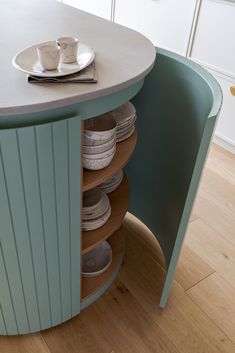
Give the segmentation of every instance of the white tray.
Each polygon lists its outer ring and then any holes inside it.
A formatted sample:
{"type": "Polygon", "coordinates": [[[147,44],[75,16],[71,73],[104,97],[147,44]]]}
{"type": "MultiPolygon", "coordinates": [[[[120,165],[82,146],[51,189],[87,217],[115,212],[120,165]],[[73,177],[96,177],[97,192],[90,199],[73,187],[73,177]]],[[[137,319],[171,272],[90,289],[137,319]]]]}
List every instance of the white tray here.
{"type": "Polygon", "coordinates": [[[39,43],[25,49],[16,55],[12,60],[13,66],[22,71],[28,74],[33,76],[46,77],[59,77],[75,73],[80,71],[88,66],[94,60],[95,54],[93,49],[87,45],[82,43],[78,43],[78,49],[77,62],[69,64],[65,64],[61,63],[60,64],[57,70],[51,70],[49,71],[42,68],[39,61],[37,51],[37,46],[48,43],[47,41],[43,43],[39,43]]]}

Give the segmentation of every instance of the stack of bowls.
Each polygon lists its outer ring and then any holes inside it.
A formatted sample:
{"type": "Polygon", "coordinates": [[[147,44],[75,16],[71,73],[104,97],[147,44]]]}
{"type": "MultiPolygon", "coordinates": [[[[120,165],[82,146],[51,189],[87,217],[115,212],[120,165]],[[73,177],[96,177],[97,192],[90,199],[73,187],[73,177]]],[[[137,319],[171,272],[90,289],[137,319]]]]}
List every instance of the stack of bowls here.
{"type": "Polygon", "coordinates": [[[113,118],[109,118],[101,116],[101,117],[94,118],[84,121],[83,142],[83,167],[87,169],[94,170],[98,170],[104,168],[109,165],[113,158],[116,151],[116,122],[113,118]]]}
{"type": "Polygon", "coordinates": [[[90,277],[97,276],[101,274],[106,271],[111,264],[112,262],[112,249],[110,245],[107,241],[102,241],[98,246],[93,249],[82,256],[82,276],[85,277],[90,277]]]}
{"type": "Polygon", "coordinates": [[[102,115],[103,118],[107,118],[115,120],[117,124],[116,133],[116,142],[120,142],[126,139],[132,135],[134,133],[135,129],[135,122],[137,117],[136,114],[136,110],[134,106],[131,102],[127,102],[121,106],[109,112],[102,115]]]}
{"type": "Polygon", "coordinates": [[[100,188],[107,194],[112,192],[116,189],[118,188],[118,187],[121,183],[123,179],[124,175],[122,168],[119,172],[105,182],[99,185],[100,188]]]}
{"type": "Polygon", "coordinates": [[[83,193],[83,197],[82,218],[82,231],[88,231],[93,230],[98,228],[105,224],[109,218],[111,214],[111,207],[109,199],[105,192],[100,189],[101,188],[96,187],[83,193]]]}

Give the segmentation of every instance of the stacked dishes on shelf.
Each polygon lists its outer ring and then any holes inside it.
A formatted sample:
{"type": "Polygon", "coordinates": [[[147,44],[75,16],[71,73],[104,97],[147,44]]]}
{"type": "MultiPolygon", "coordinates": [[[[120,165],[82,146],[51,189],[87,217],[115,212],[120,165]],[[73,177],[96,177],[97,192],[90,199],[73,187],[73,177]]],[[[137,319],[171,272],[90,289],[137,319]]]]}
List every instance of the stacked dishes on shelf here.
{"type": "Polygon", "coordinates": [[[113,158],[116,151],[116,122],[113,118],[109,118],[101,116],[101,117],[94,118],[84,121],[83,142],[83,167],[87,169],[94,170],[98,170],[104,168],[109,165],[113,158]]]}
{"type": "Polygon", "coordinates": [[[98,186],[107,194],[113,192],[114,190],[118,188],[118,187],[121,183],[123,179],[124,175],[124,173],[122,169],[119,172],[112,177],[103,183],[98,186]]]}
{"type": "Polygon", "coordinates": [[[97,276],[101,274],[106,271],[111,264],[112,262],[112,249],[110,245],[107,241],[103,241],[93,249],[82,256],[82,276],[85,277],[90,277],[97,276]]]}
{"type": "Polygon", "coordinates": [[[109,218],[111,214],[111,207],[109,199],[105,192],[100,189],[101,188],[96,187],[83,193],[83,197],[82,218],[82,231],[88,231],[93,230],[98,228],[105,224],[109,218]]]}
{"type": "Polygon", "coordinates": [[[115,120],[117,124],[116,133],[116,142],[120,142],[126,139],[132,135],[134,133],[135,129],[135,122],[137,117],[136,114],[136,110],[134,106],[131,102],[127,102],[121,106],[109,112],[102,115],[103,118],[111,119],[115,120]]]}
{"type": "Polygon", "coordinates": [[[128,102],[123,105],[112,111],[112,116],[115,120],[117,124],[117,128],[116,132],[117,142],[120,142],[126,139],[131,136],[134,132],[135,131],[136,111],[134,105],[130,102],[128,102]]]}

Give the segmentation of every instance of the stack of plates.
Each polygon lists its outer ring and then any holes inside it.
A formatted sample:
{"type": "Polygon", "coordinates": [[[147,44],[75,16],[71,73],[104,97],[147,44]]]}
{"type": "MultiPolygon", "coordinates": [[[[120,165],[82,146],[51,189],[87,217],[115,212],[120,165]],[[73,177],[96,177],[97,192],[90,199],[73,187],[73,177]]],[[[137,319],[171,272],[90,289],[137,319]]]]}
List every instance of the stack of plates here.
{"type": "Polygon", "coordinates": [[[112,260],[112,249],[108,242],[107,241],[103,241],[96,247],[92,250],[82,256],[82,276],[86,277],[90,277],[97,276],[101,274],[108,269],[108,268],[111,264],[112,260]]]}
{"type": "Polygon", "coordinates": [[[131,102],[127,102],[127,103],[112,111],[112,115],[115,120],[117,124],[117,129],[116,134],[117,138],[117,142],[120,142],[126,139],[131,136],[134,132],[135,128],[136,115],[136,111],[134,106],[131,102]]]}
{"type": "Polygon", "coordinates": [[[111,178],[107,180],[107,181],[103,183],[99,186],[106,194],[110,193],[116,189],[121,183],[123,179],[124,175],[122,168],[118,173],[111,178]]]}
{"type": "Polygon", "coordinates": [[[112,118],[108,118],[101,116],[103,117],[93,118],[85,121],[84,125],[83,140],[83,164],[84,168],[92,170],[98,170],[103,168],[110,164],[113,158],[116,151],[116,121],[112,118]]]}
{"type": "Polygon", "coordinates": [[[104,191],[97,187],[87,191],[83,193],[83,197],[82,218],[82,231],[88,231],[93,230],[98,228],[105,224],[109,218],[111,214],[111,206],[108,197],[104,191]]]}

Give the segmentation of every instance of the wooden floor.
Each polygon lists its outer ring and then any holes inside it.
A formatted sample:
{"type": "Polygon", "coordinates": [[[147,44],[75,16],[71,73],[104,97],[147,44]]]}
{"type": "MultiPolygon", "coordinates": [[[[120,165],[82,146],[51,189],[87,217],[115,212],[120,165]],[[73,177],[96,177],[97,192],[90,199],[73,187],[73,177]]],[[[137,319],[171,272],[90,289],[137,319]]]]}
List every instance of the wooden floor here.
{"type": "Polygon", "coordinates": [[[160,311],[158,304],[164,277],[164,272],[162,256],[156,241],[147,229],[129,216],[125,221],[127,232],[127,250],[123,267],[116,282],[102,298],[85,310],[77,317],[67,323],[41,333],[19,337],[0,337],[0,353],[155,353],[235,353],[235,156],[214,145],[211,150],[187,234],[167,308],[160,311]]]}

